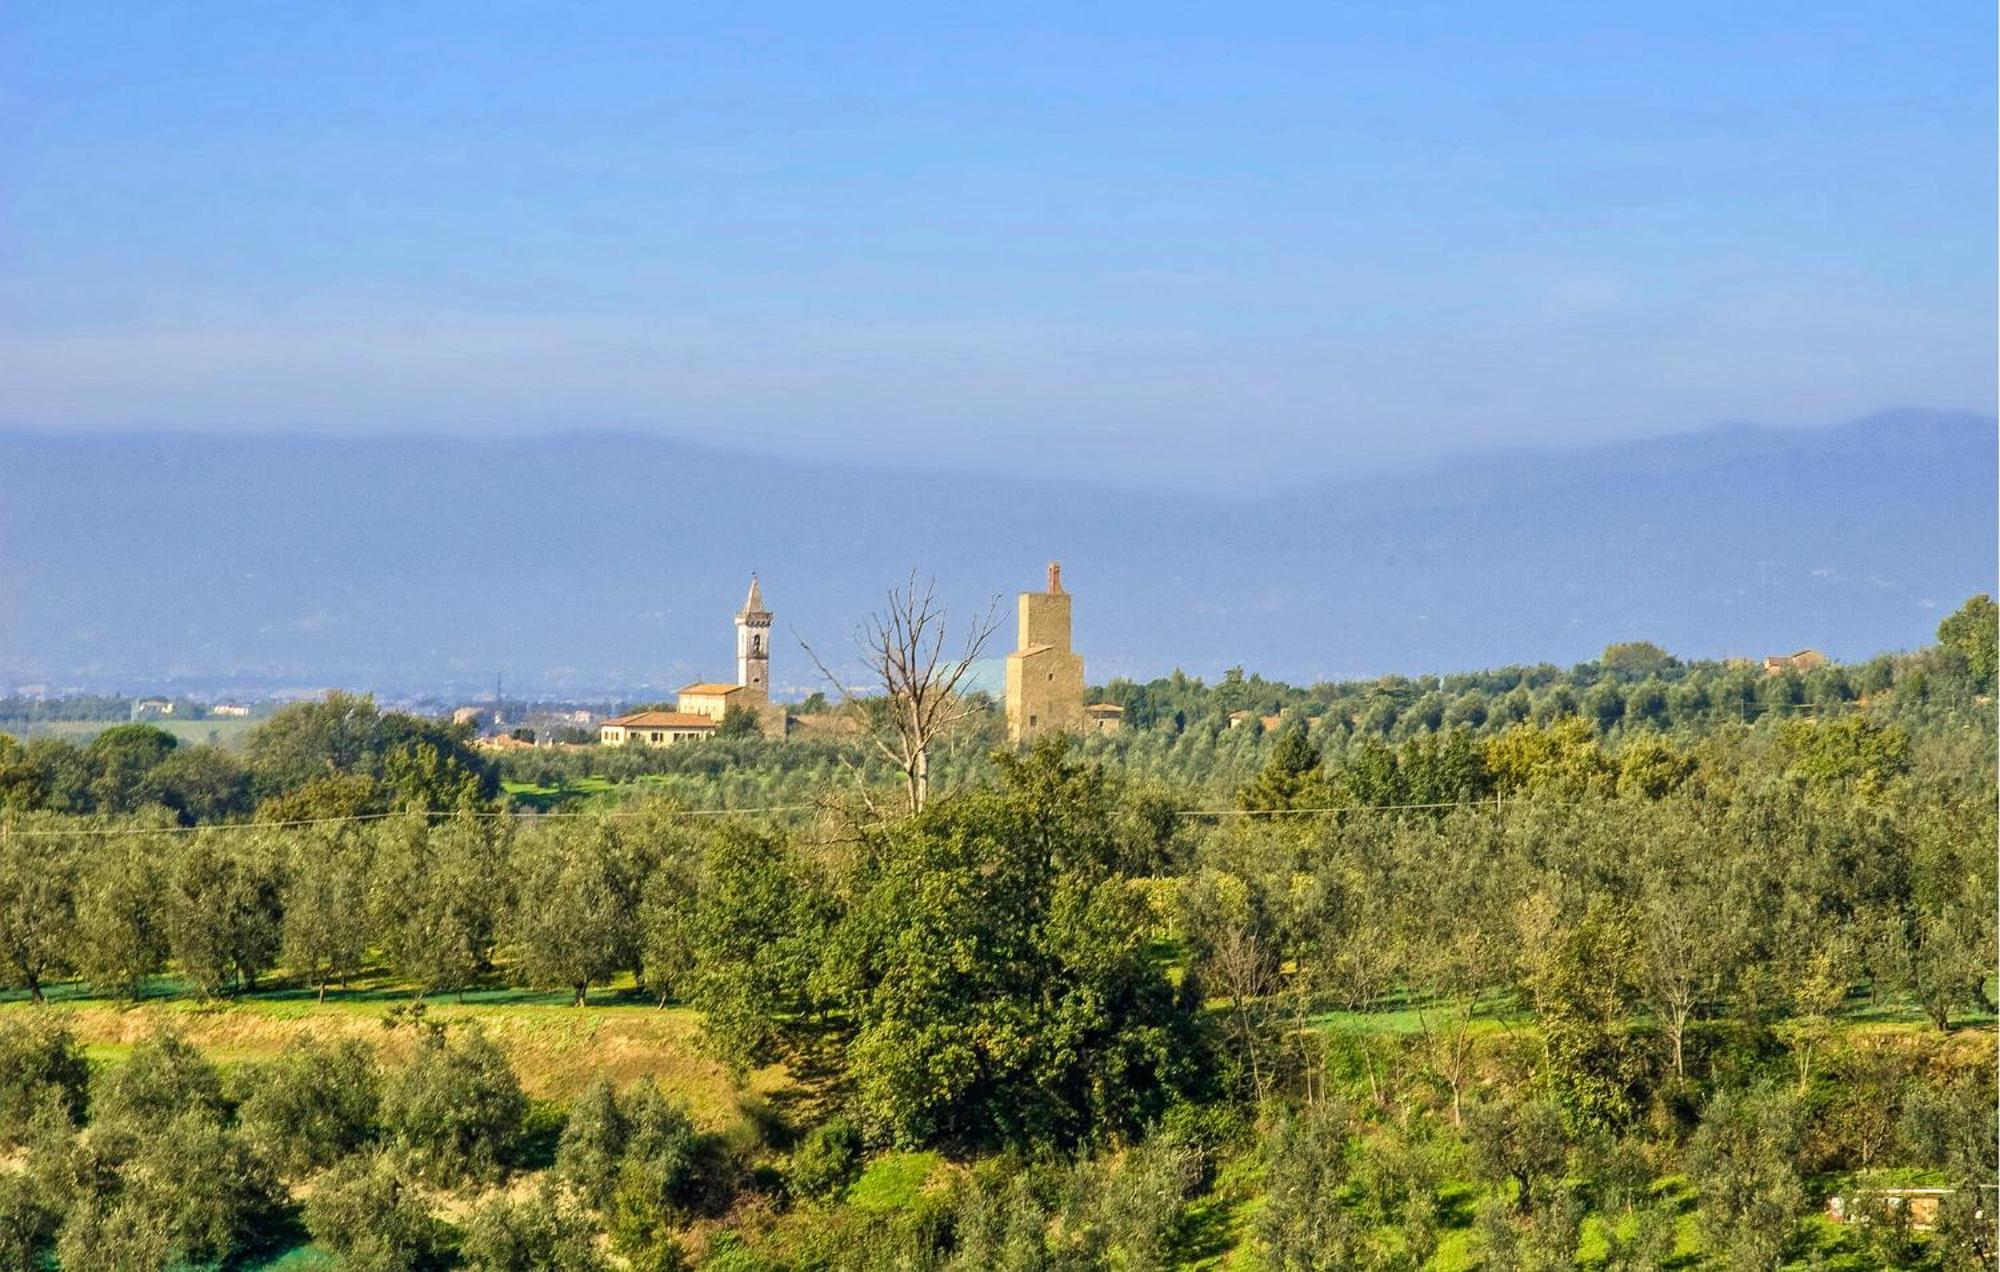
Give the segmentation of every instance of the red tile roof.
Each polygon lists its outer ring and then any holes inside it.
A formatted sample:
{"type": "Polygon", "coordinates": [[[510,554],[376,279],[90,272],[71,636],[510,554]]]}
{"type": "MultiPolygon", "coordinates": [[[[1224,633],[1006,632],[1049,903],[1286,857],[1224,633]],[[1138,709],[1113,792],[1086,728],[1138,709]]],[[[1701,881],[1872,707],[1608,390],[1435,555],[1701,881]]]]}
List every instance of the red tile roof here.
{"type": "Polygon", "coordinates": [[[656,711],[643,711],[603,721],[601,726],[618,726],[632,728],[714,729],[717,721],[703,714],[656,711]]]}

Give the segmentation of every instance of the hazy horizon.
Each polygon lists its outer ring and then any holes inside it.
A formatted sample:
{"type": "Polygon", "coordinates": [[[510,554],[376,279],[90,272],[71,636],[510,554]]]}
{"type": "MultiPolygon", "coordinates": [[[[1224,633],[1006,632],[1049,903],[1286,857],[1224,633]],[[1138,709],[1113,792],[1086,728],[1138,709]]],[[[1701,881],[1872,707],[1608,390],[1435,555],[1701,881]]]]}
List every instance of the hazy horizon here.
{"type": "Polygon", "coordinates": [[[755,457],[628,433],[538,438],[101,437],[0,432],[0,463],[19,479],[0,509],[0,682],[154,686],[193,679],[409,691],[484,688],[498,669],[519,689],[573,694],[659,691],[718,675],[729,659],[729,618],[753,569],[780,618],[774,688],[802,693],[818,687],[794,636],[840,659],[849,629],[911,568],[934,574],[956,614],[1039,583],[1043,561],[1060,557],[1078,601],[1078,640],[1093,681],[1243,667],[1296,682],[1583,661],[1614,640],[1650,639],[1685,657],[1756,656],[1812,645],[1845,660],[1918,645],[1965,596],[1994,588],[1995,426],[1992,418],[1902,411],[1817,430],[1714,428],[1648,441],[1501,453],[1267,490],[1181,490],[755,457]]]}
{"type": "Polygon", "coordinates": [[[395,9],[330,3],[299,14],[73,4],[0,14],[0,212],[0,414],[14,426],[55,431],[406,433],[507,437],[607,426],[752,452],[1024,475],[1111,470],[1135,484],[1256,486],[1511,447],[1657,437],[1729,419],[1803,428],[1900,405],[1991,412],[1995,370],[1992,9],[1968,4],[1886,7],[1790,3],[1641,10],[1585,5],[1027,9],[671,11],[614,3],[577,16],[527,5],[395,9]]]}

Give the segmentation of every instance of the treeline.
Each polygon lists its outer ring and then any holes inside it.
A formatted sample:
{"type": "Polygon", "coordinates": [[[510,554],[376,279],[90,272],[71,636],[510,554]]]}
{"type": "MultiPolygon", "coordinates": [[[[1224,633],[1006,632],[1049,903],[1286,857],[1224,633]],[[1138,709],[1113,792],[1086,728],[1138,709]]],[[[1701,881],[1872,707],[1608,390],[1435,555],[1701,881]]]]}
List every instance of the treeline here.
{"type": "Polygon", "coordinates": [[[37,738],[24,744],[0,732],[0,814],[8,810],[113,815],[158,812],[184,825],[254,819],[275,821],[344,816],[411,807],[440,810],[494,799],[499,787],[492,769],[471,747],[470,728],[377,709],[369,698],[333,693],[323,700],[289,706],[252,730],[243,748],[181,744],[172,733],[143,723],[114,725],[80,746],[59,738],[37,738]]]}
{"type": "MultiPolygon", "coordinates": [[[[1980,992],[1984,927],[1969,920],[1990,890],[1992,736],[1971,731],[1918,732],[1851,717],[1719,734],[1683,748],[1659,737],[1609,752],[1582,721],[1520,726],[1482,741],[1465,731],[1355,747],[1328,763],[1296,727],[1272,743],[1264,769],[1240,789],[1237,819],[1185,808],[1171,788],[1114,774],[1063,745],[992,759],[997,779],[911,821],[882,820],[863,804],[835,805],[800,830],[692,820],[670,801],[644,801],[601,814],[519,819],[474,802],[451,812],[360,813],[324,824],[180,828],[124,819],[34,814],[0,820],[0,956],[8,982],[40,996],[52,981],[78,975],[101,993],[131,993],[170,967],[201,995],[241,992],[279,968],[323,990],[378,963],[420,992],[456,991],[506,974],[578,996],[621,976],[661,997],[717,978],[696,962],[748,938],[762,963],[752,979],[768,986],[792,941],[819,952],[840,945],[821,924],[879,880],[853,858],[880,869],[944,836],[957,852],[988,851],[982,877],[1001,882],[1023,839],[1048,842],[1046,871],[1087,850],[1089,882],[1146,880],[1152,921],[1187,928],[1175,939],[1199,951],[1227,928],[1173,913],[1229,880],[1269,964],[1302,971],[1330,959],[1301,950],[1277,916],[1311,878],[1341,909],[1344,931],[1475,878],[1484,886],[1514,888],[1481,913],[1498,937],[1556,859],[1625,904],[1709,895],[1708,921],[1731,923],[1740,958],[1768,971],[1801,936],[1764,930],[1769,923],[1839,933],[1849,982],[1906,989],[1941,1023],[1980,992]],[[846,841],[839,872],[813,854],[827,836],[846,841]],[[707,886],[747,910],[710,913],[707,886]],[[1063,854],[1038,818],[1063,817],[1063,854]],[[1510,838],[1533,834],[1533,854],[1519,859],[1510,838]],[[1403,877],[1405,861],[1434,873],[1403,877]]],[[[782,997],[797,1014],[824,1013],[837,976],[796,976],[782,997]]],[[[1567,902],[1578,884],[1559,870],[1545,883],[1567,902]]],[[[725,995],[701,1002],[726,1030],[725,995]]],[[[1704,938],[1700,947],[1718,958],[1727,943],[1704,938]]],[[[1441,930],[1405,915],[1413,931],[1441,930]]],[[[1660,916],[1634,926],[1663,931],[1660,916]]]]}
{"type": "MultiPolygon", "coordinates": [[[[1914,726],[1978,716],[1994,688],[1994,603],[1981,595],[1939,625],[1939,644],[1916,653],[1768,675],[1761,666],[1684,662],[1643,641],[1611,646],[1599,660],[1564,671],[1551,665],[1419,678],[1402,677],[1297,687],[1232,670],[1214,685],[1179,672],[1144,684],[1118,680],[1087,692],[1125,707],[1124,730],[1079,739],[1080,753],[1129,775],[1175,787],[1195,802],[1232,792],[1261,768],[1278,734],[1302,724],[1315,748],[1338,762],[1350,749],[1460,731],[1485,739],[1521,724],[1581,720],[1615,750],[1667,733],[1681,743],[1740,726],[1860,714],[1914,726]]],[[[740,738],[697,747],[517,751],[497,759],[502,778],[560,795],[593,779],[669,794],[692,806],[722,807],[808,803],[825,790],[894,781],[873,748],[859,738],[810,734],[781,742],[740,738]]],[[[988,756],[1004,740],[998,703],[984,705],[936,757],[940,780],[973,786],[993,779],[988,756]]]]}
{"type": "Polygon", "coordinates": [[[1296,687],[1232,669],[1213,685],[1180,672],[1144,684],[1118,679],[1092,692],[1124,708],[1127,728],[1179,731],[1227,725],[1232,715],[1268,716],[1282,713],[1312,722],[1315,732],[1332,737],[1371,735],[1394,740],[1451,727],[1496,731],[1520,723],[1579,716],[1605,731],[1623,728],[1698,730],[1777,714],[1830,714],[1896,691],[1906,703],[1919,704],[1937,695],[1961,707],[1969,697],[1994,691],[1993,601],[1980,595],[1940,625],[1939,644],[1917,655],[1884,655],[1853,666],[1829,663],[1803,670],[1788,667],[1773,673],[1752,662],[1684,662],[1646,641],[1612,645],[1599,659],[1564,670],[1549,664],[1417,678],[1403,676],[1296,687]]]}
{"type": "Polygon", "coordinates": [[[91,721],[122,721],[130,718],[134,701],[121,696],[99,695],[73,695],[57,698],[35,696],[9,695],[0,697],[0,724],[37,723],[74,720],[91,721]]]}

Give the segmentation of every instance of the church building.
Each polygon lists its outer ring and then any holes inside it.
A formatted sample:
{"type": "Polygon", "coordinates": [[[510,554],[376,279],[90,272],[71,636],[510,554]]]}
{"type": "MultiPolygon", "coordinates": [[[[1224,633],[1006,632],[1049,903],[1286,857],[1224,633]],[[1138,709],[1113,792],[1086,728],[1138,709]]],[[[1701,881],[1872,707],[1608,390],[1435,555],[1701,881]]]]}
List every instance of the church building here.
{"type": "Polygon", "coordinates": [[[1083,658],[1071,649],[1071,596],[1062,589],[1060,563],[1049,564],[1046,592],[1024,592],[1018,595],[1017,648],[1006,658],[1006,718],[1009,741],[1018,744],[1028,742],[1043,734],[1060,731],[1080,732],[1091,726],[1085,712],[1083,658]]]}
{"type": "Polygon", "coordinates": [[[783,735],[786,717],[784,711],[769,701],[770,632],[773,616],[765,606],[758,577],[753,573],[745,603],[736,614],[736,683],[697,682],[679,690],[676,712],[644,711],[604,721],[600,726],[600,742],[607,745],[670,745],[712,736],[731,707],[741,707],[755,713],[765,734],[783,735]]]}

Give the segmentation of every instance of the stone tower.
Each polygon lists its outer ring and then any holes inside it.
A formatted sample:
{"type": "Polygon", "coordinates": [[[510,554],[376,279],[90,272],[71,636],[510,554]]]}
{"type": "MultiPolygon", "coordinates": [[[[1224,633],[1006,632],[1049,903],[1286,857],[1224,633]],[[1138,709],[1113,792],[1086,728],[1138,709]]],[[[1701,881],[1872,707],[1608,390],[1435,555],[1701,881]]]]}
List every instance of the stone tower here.
{"type": "Polygon", "coordinates": [[[757,575],[753,573],[745,603],[735,616],[737,636],[737,684],[753,690],[760,703],[769,697],[770,631],[773,615],[765,608],[757,575]]]}
{"type": "Polygon", "coordinates": [[[1062,589],[1059,562],[1049,564],[1047,591],[1019,594],[1017,647],[1006,659],[1006,704],[1009,741],[1019,744],[1051,731],[1080,731],[1085,727],[1083,659],[1071,649],[1071,596],[1062,589]]]}

